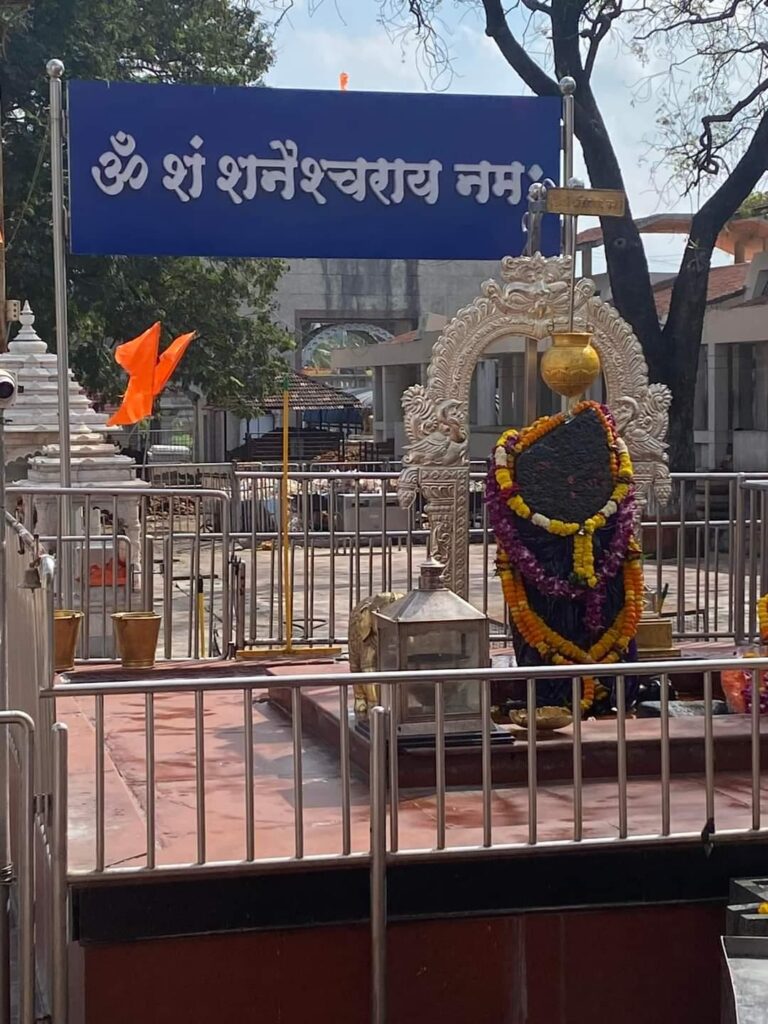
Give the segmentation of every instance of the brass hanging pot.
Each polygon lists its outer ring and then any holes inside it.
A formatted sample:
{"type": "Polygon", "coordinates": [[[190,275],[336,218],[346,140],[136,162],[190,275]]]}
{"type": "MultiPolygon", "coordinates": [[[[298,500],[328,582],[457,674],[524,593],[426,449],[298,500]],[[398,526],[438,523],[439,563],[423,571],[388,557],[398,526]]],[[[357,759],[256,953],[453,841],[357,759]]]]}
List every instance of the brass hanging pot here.
{"type": "Polygon", "coordinates": [[[541,377],[552,391],[565,397],[572,398],[583,395],[597,378],[600,372],[600,360],[597,352],[592,345],[592,333],[583,331],[552,331],[552,346],[543,354],[541,362],[541,377]]]}

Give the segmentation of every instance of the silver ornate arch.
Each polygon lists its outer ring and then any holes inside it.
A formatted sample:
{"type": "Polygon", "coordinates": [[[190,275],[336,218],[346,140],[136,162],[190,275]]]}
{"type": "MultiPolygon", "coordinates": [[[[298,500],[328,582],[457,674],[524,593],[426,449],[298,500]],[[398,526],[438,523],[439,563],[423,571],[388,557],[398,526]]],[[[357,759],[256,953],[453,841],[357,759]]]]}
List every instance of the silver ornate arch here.
{"type": "MultiPolygon", "coordinates": [[[[480,297],[457,313],[434,345],[425,385],[415,384],[403,393],[404,427],[408,439],[398,486],[400,504],[408,508],[419,489],[424,493],[434,555],[446,564],[446,577],[454,590],[465,597],[468,590],[468,432],[469,392],[475,365],[488,346],[497,338],[511,334],[539,339],[549,337],[554,325],[563,330],[568,322],[571,257],[544,257],[538,254],[531,257],[505,257],[501,264],[501,283],[491,279],[482,284],[480,297]]],[[[593,343],[599,354],[606,387],[606,399],[633,459],[641,508],[652,497],[662,505],[670,498],[670,483],[665,442],[671,393],[664,384],[649,384],[647,367],[639,341],[614,308],[598,296],[593,281],[584,278],[576,284],[574,300],[574,330],[594,330],[593,343]]]]}

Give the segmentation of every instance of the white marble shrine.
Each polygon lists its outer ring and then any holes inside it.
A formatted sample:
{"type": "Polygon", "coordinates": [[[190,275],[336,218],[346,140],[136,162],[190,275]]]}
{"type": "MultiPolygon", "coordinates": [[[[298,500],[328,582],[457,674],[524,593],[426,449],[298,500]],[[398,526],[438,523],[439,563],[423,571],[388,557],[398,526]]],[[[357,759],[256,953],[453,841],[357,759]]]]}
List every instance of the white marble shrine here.
{"type": "MultiPolygon", "coordinates": [[[[0,354],[0,367],[15,374],[19,389],[17,401],[5,416],[5,473],[9,483],[24,481],[25,486],[36,491],[32,504],[24,509],[24,517],[39,536],[53,539],[58,533],[58,497],[44,492],[60,485],[60,467],[57,359],[34,329],[34,313],[26,301],[21,316],[21,328],[5,353],[0,354]]],[[[143,484],[137,477],[135,460],[122,454],[110,440],[106,416],[97,411],[70,371],[69,385],[71,472],[71,488],[105,489],[103,502],[96,494],[91,496],[90,536],[95,537],[102,533],[101,512],[117,516],[119,533],[128,537],[133,568],[139,568],[140,557],[139,500],[134,491],[143,484]]],[[[88,559],[92,587],[94,577],[101,579],[113,554],[110,541],[92,542],[88,559]]],[[[75,534],[85,534],[83,515],[86,497],[75,493],[71,501],[73,516],[72,529],[75,534]]],[[[128,578],[125,552],[118,552],[121,581],[128,578]]],[[[75,580],[76,590],[82,590],[78,576],[75,580]]]]}

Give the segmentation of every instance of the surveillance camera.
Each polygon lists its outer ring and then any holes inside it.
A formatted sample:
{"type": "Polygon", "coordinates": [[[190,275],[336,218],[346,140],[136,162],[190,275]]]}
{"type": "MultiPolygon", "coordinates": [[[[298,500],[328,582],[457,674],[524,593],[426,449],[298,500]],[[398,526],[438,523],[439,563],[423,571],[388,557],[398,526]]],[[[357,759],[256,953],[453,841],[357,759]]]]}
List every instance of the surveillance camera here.
{"type": "Polygon", "coordinates": [[[0,410],[6,410],[13,406],[17,397],[18,387],[16,379],[14,375],[8,371],[0,368],[0,410]]]}

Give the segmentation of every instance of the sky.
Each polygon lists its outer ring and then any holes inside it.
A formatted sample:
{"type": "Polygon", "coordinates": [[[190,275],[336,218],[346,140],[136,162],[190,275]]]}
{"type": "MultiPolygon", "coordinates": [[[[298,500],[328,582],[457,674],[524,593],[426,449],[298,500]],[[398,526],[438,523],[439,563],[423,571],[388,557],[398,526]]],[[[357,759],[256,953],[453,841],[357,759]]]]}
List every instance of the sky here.
{"type": "MultiPolygon", "coordinates": [[[[529,92],[501,56],[493,42],[484,35],[479,5],[460,5],[444,0],[445,19],[441,32],[451,51],[452,75],[437,80],[421,67],[415,46],[408,40],[394,38],[378,20],[378,0],[296,0],[277,26],[275,42],[276,60],[266,79],[266,85],[285,88],[338,89],[340,72],[349,74],[349,90],[411,92],[438,91],[477,94],[523,95],[529,92]]],[[[633,55],[605,43],[596,67],[593,85],[621,163],[633,213],[637,217],[666,211],[689,212],[698,205],[696,196],[661,199],[651,180],[650,165],[656,157],[649,149],[648,138],[653,125],[655,106],[652,90],[644,88],[642,99],[637,98],[639,84],[658,68],[642,66],[633,55]]],[[[672,273],[677,270],[685,239],[681,236],[644,236],[651,271],[672,273]]],[[[577,152],[576,175],[588,183],[581,155],[577,152]]],[[[605,269],[601,250],[595,250],[594,273],[605,269]]],[[[719,255],[714,262],[730,262],[731,257],[719,255]]],[[[580,230],[597,221],[579,221],[580,230]]]]}

